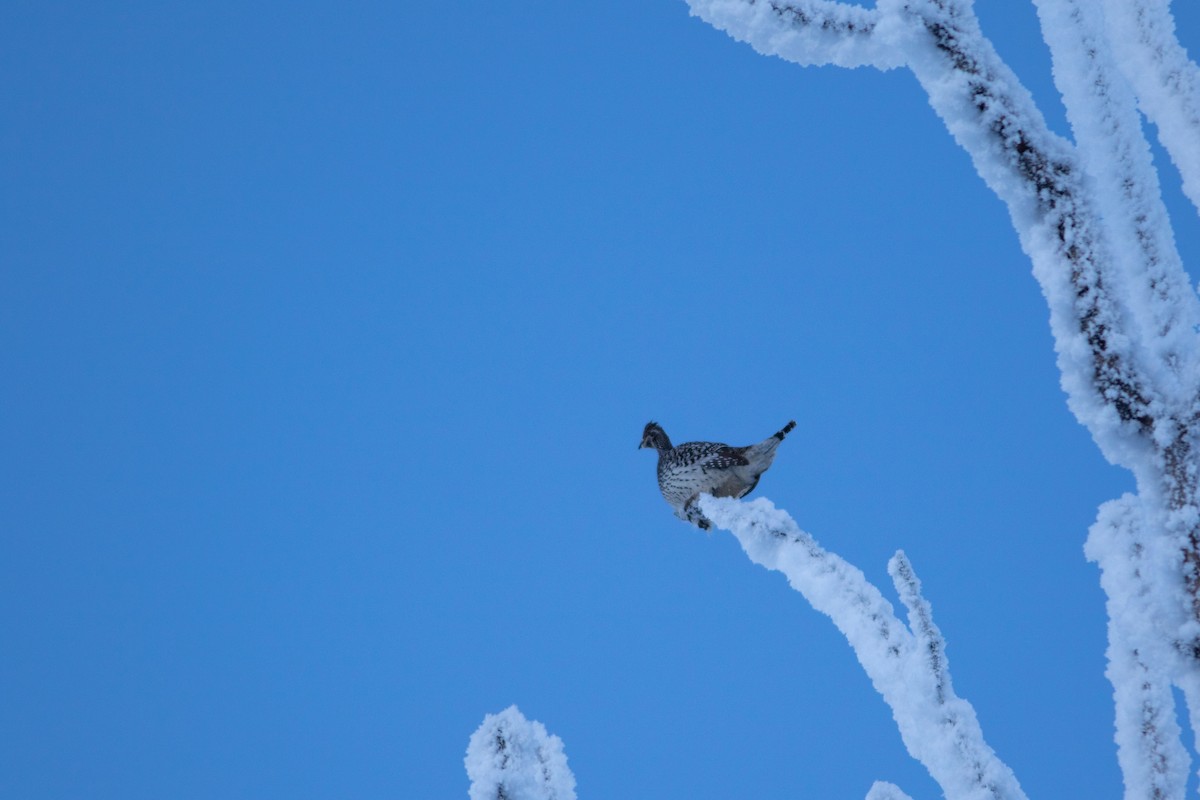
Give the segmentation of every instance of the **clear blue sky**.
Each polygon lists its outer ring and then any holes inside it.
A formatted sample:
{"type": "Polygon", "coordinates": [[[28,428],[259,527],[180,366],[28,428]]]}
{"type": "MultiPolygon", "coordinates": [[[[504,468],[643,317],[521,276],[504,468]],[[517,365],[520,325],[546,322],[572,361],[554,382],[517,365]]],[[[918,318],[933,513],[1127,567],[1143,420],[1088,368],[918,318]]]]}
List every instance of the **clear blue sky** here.
{"type": "MultiPolygon", "coordinates": [[[[1000,202],[984,188],[907,73],[805,69],[762,57],[689,16],[681,1],[77,4],[15,0],[0,10],[0,411],[0,733],[0,796],[16,798],[465,798],[464,748],[484,715],[513,703],[563,738],[582,798],[856,798],[881,778],[925,798],[938,789],[904,751],[889,715],[837,633],[776,575],[749,564],[729,534],[706,535],[677,522],[655,488],[653,455],[635,450],[644,422],[657,418],[677,441],[707,437],[743,445],[799,421],[758,490],[884,586],[888,556],[901,547],[911,556],[946,637],[957,690],[977,708],[986,736],[1033,797],[1117,797],[1120,792],[1104,668],[1105,620],[1097,572],[1081,549],[1097,506],[1131,487],[1069,415],[1058,382],[1044,304],[1000,202]]],[[[1063,131],[1031,5],[978,0],[984,26],[1063,131]]],[[[1200,265],[1199,226],[1165,172],[1185,261],[1200,265]]],[[[1200,9],[1177,8],[1182,30],[1200,33],[1200,9]]]]}

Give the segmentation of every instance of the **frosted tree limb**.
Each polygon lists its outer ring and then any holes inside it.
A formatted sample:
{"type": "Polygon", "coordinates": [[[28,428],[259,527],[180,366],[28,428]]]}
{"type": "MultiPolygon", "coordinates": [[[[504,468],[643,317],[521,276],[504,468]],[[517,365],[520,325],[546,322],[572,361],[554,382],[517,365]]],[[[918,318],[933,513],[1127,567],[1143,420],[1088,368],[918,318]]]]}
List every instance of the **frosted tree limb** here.
{"type": "MultiPolygon", "coordinates": [[[[1196,497],[1200,475],[1200,402],[1192,352],[1198,348],[1191,325],[1200,315],[1194,293],[1175,291],[1189,282],[1173,258],[1149,267],[1112,242],[1105,230],[1106,218],[1094,198],[1097,190],[1073,145],[1051,132],[1029,94],[984,36],[968,0],[879,0],[871,38],[892,55],[901,54],[954,138],[968,152],[979,174],[1007,205],[1016,230],[1048,302],[1059,365],[1071,408],[1109,460],[1131,469],[1143,493],[1163,506],[1162,531],[1183,554],[1184,590],[1178,600],[1189,608],[1190,619],[1174,636],[1180,650],[1187,652],[1200,672],[1200,500],[1196,497]],[[1129,302],[1126,291],[1131,272],[1143,268],[1141,301],[1129,302]],[[1171,321],[1171,335],[1150,340],[1162,321],[1171,321]]],[[[760,49],[802,64],[819,62],[824,53],[819,45],[811,55],[802,51],[806,39],[793,35],[789,49],[770,47],[775,33],[758,0],[689,0],[694,13],[707,19],[719,10],[717,24],[760,49]],[[732,20],[738,7],[746,20],[739,26],[732,20]]],[[[818,24],[795,16],[790,26],[818,24]]]]}
{"type": "MultiPolygon", "coordinates": [[[[1067,391],[1077,416],[1097,434],[1109,458],[1132,467],[1138,462],[1129,451],[1140,455],[1155,424],[1148,384],[1126,352],[1124,309],[1118,293],[1111,292],[1113,255],[1099,225],[1100,217],[1071,144],[1050,132],[1029,94],[980,31],[969,3],[958,0],[880,0],[869,36],[890,60],[908,65],[926,90],[932,105],[961,146],[968,152],[981,176],[1008,206],[1023,246],[1034,261],[1035,273],[1050,303],[1052,324],[1067,391]]],[[[776,16],[769,4],[752,0],[688,0],[694,13],[759,50],[799,64],[827,63],[827,49],[820,41],[819,18],[776,16]],[[806,29],[810,35],[801,37],[794,29],[806,29]]],[[[831,4],[846,12],[851,6],[831,4]]]]}
{"type": "Polygon", "coordinates": [[[857,568],[822,547],[787,515],[763,497],[748,503],[702,495],[698,504],[714,525],[733,532],[752,562],[783,573],[791,586],[801,593],[815,609],[829,616],[850,644],[873,685],[891,708],[903,741],[910,754],[925,766],[949,800],[1017,799],[1025,796],[1012,772],[987,745],[971,704],[954,694],[944,650],[944,641],[933,622],[929,606],[920,593],[920,584],[903,553],[897,553],[888,566],[900,596],[908,608],[911,631],[896,616],[891,605],[857,568]]]}
{"type": "Polygon", "coordinates": [[[914,32],[909,39],[910,66],[953,136],[971,157],[979,174],[1008,206],[1015,227],[1049,303],[1060,368],[1073,412],[1089,429],[1109,459],[1139,470],[1149,449],[1161,403],[1133,350],[1120,274],[1086,175],[1070,144],[1051,132],[1025,89],[982,34],[968,3],[934,0],[914,0],[894,12],[907,15],[914,32]]]}
{"type": "MultiPolygon", "coordinates": [[[[1145,541],[1142,502],[1136,497],[1130,495],[1105,504],[1090,531],[1085,554],[1101,566],[1101,582],[1108,599],[1109,635],[1107,676],[1114,688],[1118,760],[1125,778],[1127,798],[1182,799],[1185,795],[1190,759],[1181,740],[1181,731],[1175,717],[1175,703],[1171,691],[1170,665],[1177,663],[1178,656],[1169,646],[1170,638],[1161,621],[1161,610],[1154,601],[1155,588],[1146,578],[1162,571],[1150,569],[1154,560],[1163,556],[1155,552],[1155,543],[1145,541]]],[[[1194,710],[1193,693],[1185,691],[1194,710]]]]}
{"type": "Polygon", "coordinates": [[[568,765],[562,742],[557,736],[550,735],[541,723],[527,720],[514,705],[494,715],[487,715],[480,727],[470,738],[465,763],[471,786],[469,792],[470,800],[576,800],[574,777],[568,765]]]}
{"type": "Polygon", "coordinates": [[[748,4],[743,0],[692,0],[691,12],[737,39],[748,42],[763,55],[776,55],[803,65],[820,65],[831,64],[844,67],[873,66],[880,69],[890,69],[904,64],[901,55],[897,49],[876,34],[880,16],[876,10],[829,0],[768,0],[748,4]]]}
{"type": "Polygon", "coordinates": [[[878,781],[874,783],[866,796],[865,800],[913,800],[898,787],[893,784],[886,782],[878,781]]]}
{"type": "MultiPolygon", "coordinates": [[[[1200,72],[1177,42],[1167,0],[1036,0],[1078,146],[1052,133],[1029,94],[982,33],[970,0],[878,0],[863,38],[880,59],[859,58],[856,64],[907,65],[928,95],[931,104],[989,187],[1003,200],[1048,303],[1059,368],[1070,408],[1108,459],[1132,471],[1139,495],[1103,510],[1089,540],[1089,556],[1101,565],[1110,616],[1109,677],[1114,681],[1118,741],[1127,797],[1179,797],[1183,769],[1171,685],[1184,691],[1193,732],[1200,732],[1200,337],[1200,304],[1180,261],[1136,106],[1159,125],[1159,136],[1182,173],[1191,202],[1200,206],[1200,72]]],[[[762,0],[689,0],[693,12],[760,50],[800,64],[836,63],[820,16],[766,14],[762,0]]],[[[829,13],[848,13],[846,5],[831,4],[829,13]]]]}
{"type": "Polygon", "coordinates": [[[1154,386],[1174,408],[1191,401],[1196,390],[1197,354],[1195,331],[1200,315],[1172,235],[1169,219],[1132,89],[1116,63],[1106,30],[1103,9],[1093,0],[1036,0],[1044,37],[1052,54],[1055,82],[1063,98],[1075,137],[1078,158],[1097,188],[1095,201],[1114,250],[1113,271],[1123,300],[1136,305],[1127,315],[1125,329],[1131,340],[1130,347],[1149,372],[1161,366],[1152,376],[1154,386]]]}
{"type": "Polygon", "coordinates": [[[1190,59],[1177,38],[1168,0],[1101,0],[1111,42],[1118,56],[1118,64],[1136,91],[1140,109],[1158,128],[1159,139],[1182,176],[1184,193],[1200,211],[1200,149],[1195,144],[1200,141],[1200,67],[1190,59]]]}

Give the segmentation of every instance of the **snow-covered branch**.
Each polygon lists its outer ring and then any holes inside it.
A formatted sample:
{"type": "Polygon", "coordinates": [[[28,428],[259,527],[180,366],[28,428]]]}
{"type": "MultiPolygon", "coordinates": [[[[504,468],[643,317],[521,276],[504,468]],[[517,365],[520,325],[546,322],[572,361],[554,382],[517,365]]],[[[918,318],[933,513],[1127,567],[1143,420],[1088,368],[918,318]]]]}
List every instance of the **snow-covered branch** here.
{"type": "Polygon", "coordinates": [[[1185,793],[1189,759],[1181,740],[1181,732],[1175,716],[1171,674],[1178,658],[1161,618],[1162,609],[1179,608],[1154,597],[1172,590],[1147,580],[1147,576],[1171,572],[1153,566],[1156,561],[1174,562],[1176,557],[1170,552],[1163,553],[1162,542],[1146,538],[1143,502],[1130,494],[1104,505],[1088,536],[1086,555],[1101,566],[1101,582],[1108,599],[1109,635],[1107,675],[1114,687],[1117,755],[1131,797],[1182,798],[1185,793]]]}
{"type": "Polygon", "coordinates": [[[1075,137],[1079,158],[1097,187],[1097,206],[1112,244],[1121,297],[1137,307],[1125,319],[1132,347],[1145,353],[1146,361],[1163,365],[1153,377],[1155,387],[1168,396],[1173,407],[1190,400],[1194,393],[1197,357],[1194,329],[1200,317],[1175,245],[1161,189],[1138,113],[1135,94],[1117,65],[1108,37],[1102,7],[1091,0],[1037,0],[1036,4],[1053,60],[1055,81],[1063,97],[1075,137]]]}
{"type": "MultiPolygon", "coordinates": [[[[1127,798],[1183,798],[1190,764],[1176,715],[1174,688],[1185,696],[1193,735],[1200,731],[1200,305],[1177,251],[1140,112],[1157,125],[1159,139],[1181,174],[1188,198],[1200,210],[1200,70],[1178,42],[1168,0],[1035,0],[1075,141],[1053,134],[1032,97],[981,30],[970,0],[877,0],[874,8],[833,0],[688,0],[692,13],[760,51],[802,65],[907,67],[925,90],[932,106],[986,183],[1003,201],[1049,306],[1051,330],[1069,406],[1108,460],[1133,472],[1139,492],[1104,505],[1089,535],[1086,555],[1100,566],[1109,617],[1108,675],[1114,687],[1116,738],[1127,798]]],[[[747,503],[701,496],[699,506],[712,522],[735,533],[751,560],[779,572],[844,633],[873,684],[891,707],[906,748],[930,770],[948,798],[1023,798],[1017,779],[985,742],[973,708],[954,693],[941,634],[910,563],[901,551],[888,564],[897,593],[907,610],[907,626],[857,568],[825,550],[766,499],[747,503]]],[[[573,783],[558,741],[517,718],[490,717],[472,740],[473,800],[515,800],[518,784],[529,798],[574,798],[573,783]]],[[[898,786],[876,782],[868,800],[906,800],[898,786]]]]}
{"type": "Polygon", "coordinates": [[[576,800],[574,776],[568,766],[562,742],[557,736],[550,735],[541,723],[527,720],[514,705],[496,714],[487,715],[480,727],[470,738],[465,763],[470,783],[470,800],[576,800]]]}
{"type": "Polygon", "coordinates": [[[872,786],[867,795],[865,800],[913,800],[898,787],[893,784],[881,781],[877,781],[872,786]]]}
{"type": "Polygon", "coordinates": [[[1110,459],[1137,470],[1145,457],[1164,405],[1136,352],[1122,280],[1091,182],[1071,145],[1051,132],[1030,96],[982,33],[968,4],[925,0],[904,7],[923,34],[908,37],[909,64],[947,127],[972,158],[978,172],[1008,206],[1017,231],[1049,303],[1060,368],[1072,407],[1110,459]]]}
{"type": "Polygon", "coordinates": [[[1158,127],[1159,139],[1182,176],[1184,193],[1200,211],[1200,147],[1195,146],[1200,140],[1200,68],[1188,56],[1176,37],[1174,20],[1169,9],[1169,0],[1101,0],[1109,38],[1118,57],[1117,64],[1137,93],[1139,109],[1158,127]]]}
{"type": "Polygon", "coordinates": [[[882,70],[903,65],[901,54],[877,32],[880,15],[876,10],[828,0],[770,0],[748,3],[743,0],[691,0],[692,13],[739,40],[747,42],[763,55],[776,55],[803,65],[835,65],[845,67],[873,66],[882,70]]]}
{"type": "Polygon", "coordinates": [[[800,64],[835,63],[909,67],[929,97],[930,103],[991,189],[1004,201],[1048,303],[1058,362],[1071,409],[1109,460],[1133,472],[1139,495],[1105,507],[1089,541],[1089,555],[1101,565],[1110,616],[1109,676],[1114,682],[1120,757],[1129,797],[1180,797],[1187,768],[1174,718],[1173,685],[1185,692],[1194,731],[1200,730],[1200,338],[1200,305],[1178,254],[1138,109],[1158,125],[1161,141],[1182,175],[1189,198],[1200,209],[1200,70],[1178,43],[1167,0],[1035,0],[1076,141],[1052,133],[1032,98],[981,31],[970,0],[879,0],[857,35],[857,52],[887,55],[839,60],[825,20],[855,13],[846,3],[821,3],[822,14],[779,14],[778,5],[757,0],[688,0],[694,13],[757,49],[800,64]]]}
{"type": "MultiPolygon", "coordinates": [[[[1027,91],[983,35],[969,3],[958,0],[882,0],[871,14],[869,31],[862,34],[883,57],[855,62],[881,66],[908,65],[926,90],[932,106],[971,157],[980,175],[1007,204],[1024,248],[1029,253],[1051,307],[1051,319],[1066,388],[1077,416],[1089,427],[1110,459],[1135,469],[1164,409],[1149,377],[1133,357],[1121,275],[1116,274],[1114,251],[1102,224],[1103,215],[1092,198],[1095,193],[1072,145],[1051,132],[1027,91]]],[[[753,0],[690,0],[692,12],[760,50],[800,64],[843,63],[831,57],[836,50],[818,15],[784,15],[773,12],[774,5],[753,0]]],[[[860,7],[824,2],[828,15],[866,12],[860,7]]],[[[1200,318],[1200,313],[1189,313],[1184,319],[1200,318]]]]}
{"type": "Polygon", "coordinates": [[[829,616],[851,645],[862,667],[892,710],[906,748],[931,774],[948,798],[1025,798],[1016,778],[985,741],[972,706],[953,692],[942,636],[933,623],[930,606],[920,593],[920,583],[903,553],[897,553],[888,566],[898,593],[909,612],[909,628],[896,617],[892,606],[855,566],[821,547],[812,536],[799,528],[791,517],[763,497],[747,503],[702,495],[699,502],[702,510],[715,526],[732,531],[753,563],[784,573],[790,585],[802,594],[814,608],[829,616]]]}

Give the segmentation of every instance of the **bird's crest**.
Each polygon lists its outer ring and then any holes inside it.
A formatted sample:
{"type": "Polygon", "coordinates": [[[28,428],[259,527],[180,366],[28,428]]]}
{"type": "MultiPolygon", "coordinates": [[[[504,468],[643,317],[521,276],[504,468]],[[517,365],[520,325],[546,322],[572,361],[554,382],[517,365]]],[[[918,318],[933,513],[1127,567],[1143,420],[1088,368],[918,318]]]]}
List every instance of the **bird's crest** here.
{"type": "Polygon", "coordinates": [[[653,448],[659,450],[670,450],[672,446],[663,428],[656,421],[650,421],[645,426],[642,439],[639,448],[653,448]]]}

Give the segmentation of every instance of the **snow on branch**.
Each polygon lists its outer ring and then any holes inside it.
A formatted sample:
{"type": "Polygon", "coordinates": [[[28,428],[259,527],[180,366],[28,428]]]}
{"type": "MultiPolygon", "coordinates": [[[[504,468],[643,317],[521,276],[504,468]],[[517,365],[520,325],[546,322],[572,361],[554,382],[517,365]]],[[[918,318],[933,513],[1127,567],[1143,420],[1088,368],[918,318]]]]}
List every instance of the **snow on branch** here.
{"type": "Polygon", "coordinates": [[[939,705],[945,703],[947,689],[950,680],[944,649],[944,640],[933,622],[931,608],[920,594],[920,583],[904,553],[899,550],[889,562],[889,572],[902,601],[909,611],[909,627],[915,638],[918,650],[926,659],[929,676],[932,680],[932,689],[939,705]]]}
{"type": "Polygon", "coordinates": [[[1182,176],[1184,193],[1200,211],[1200,147],[1195,146],[1200,140],[1200,67],[1190,59],[1177,38],[1168,0],[1102,0],[1109,37],[1118,56],[1117,64],[1137,92],[1139,108],[1158,128],[1158,137],[1182,176]]]}
{"type": "MultiPolygon", "coordinates": [[[[980,175],[1008,206],[1021,242],[1034,263],[1034,271],[1048,300],[1064,386],[1077,416],[1090,429],[1110,460],[1135,468],[1163,406],[1133,352],[1119,277],[1114,271],[1114,254],[1104,230],[1091,186],[1071,144],[1051,132],[1029,94],[982,33],[969,3],[964,0],[881,0],[868,18],[873,24],[865,35],[886,56],[886,65],[907,64],[927,92],[930,102],[960,145],[967,151],[980,175]]],[[[689,0],[692,12],[760,50],[800,64],[841,63],[830,58],[820,15],[780,16],[759,0],[689,0]]],[[[825,5],[845,14],[860,8],[832,2],[825,5]]]]}
{"type": "MultiPolygon", "coordinates": [[[[1173,636],[1180,650],[1189,652],[1200,684],[1200,340],[1200,305],[1179,260],[1132,103],[1134,96],[1114,63],[1097,3],[1080,0],[1043,0],[1046,34],[1054,52],[1057,76],[1080,138],[1079,148],[1050,131],[1030,95],[983,34],[969,0],[878,0],[868,38],[910,68],[954,138],[969,154],[980,176],[1007,205],[1014,227],[1046,297],[1062,381],[1070,407],[1108,459],[1133,471],[1141,491],[1163,507],[1156,524],[1183,557],[1184,587],[1175,603],[1189,606],[1189,619],[1173,636]]],[[[757,0],[689,0],[694,12],[767,52],[804,64],[826,61],[818,15],[794,15],[785,21],[757,0]],[[782,27],[814,29],[808,37],[790,34],[787,48],[770,46],[782,27]]],[[[1180,87],[1164,93],[1178,102],[1183,119],[1195,118],[1191,61],[1181,65],[1177,52],[1171,63],[1180,87]]],[[[1169,10],[1151,0],[1130,0],[1143,11],[1143,22],[1158,16],[1154,45],[1170,49],[1169,10]]],[[[1200,158],[1198,139],[1180,134],[1180,146],[1200,158]]],[[[851,6],[829,4],[847,15],[851,6]]]]}
{"type": "Polygon", "coordinates": [[[933,623],[930,606],[920,593],[920,583],[903,553],[897,553],[888,566],[898,593],[908,610],[911,630],[896,617],[892,606],[855,566],[821,547],[811,535],[801,530],[790,516],[763,497],[747,503],[727,498],[718,499],[702,495],[698,504],[714,525],[733,532],[752,562],[783,573],[791,586],[801,593],[815,609],[829,616],[850,644],[873,685],[891,708],[907,750],[927,768],[949,799],[968,798],[1025,798],[1016,778],[985,741],[972,706],[953,692],[942,636],[933,623]]]}
{"type": "Polygon", "coordinates": [[[514,705],[494,715],[489,714],[470,739],[465,764],[471,783],[469,795],[471,800],[576,800],[574,776],[568,766],[561,739],[549,734],[542,723],[527,720],[514,705]]]}
{"type": "Polygon", "coordinates": [[[747,3],[743,0],[690,0],[691,13],[737,39],[748,43],[762,54],[781,56],[787,60],[807,65],[831,64],[844,67],[873,66],[881,70],[902,66],[903,62],[898,51],[876,33],[880,15],[876,10],[829,0],[771,0],[747,3]]]}
{"type": "MultiPolygon", "coordinates": [[[[1099,563],[1109,618],[1108,668],[1106,674],[1114,688],[1117,753],[1129,797],[1184,798],[1190,760],[1181,740],[1181,730],[1176,720],[1171,674],[1180,661],[1161,617],[1161,610],[1180,607],[1155,595],[1171,593],[1169,588],[1148,577],[1175,572],[1168,568],[1179,556],[1163,550],[1162,543],[1146,537],[1143,502],[1133,495],[1102,505],[1097,521],[1090,530],[1085,552],[1089,559],[1099,563]],[[1167,561],[1168,569],[1154,568],[1154,561],[1167,561]]],[[[1188,692],[1192,714],[1198,713],[1193,696],[1188,692]]]]}
{"type": "Polygon", "coordinates": [[[1196,390],[1197,352],[1194,330],[1200,314],[1174,241],[1168,215],[1132,89],[1119,68],[1106,30],[1103,9],[1093,0],[1036,0],[1044,36],[1052,54],[1055,82],[1063,98],[1076,141],[1079,158],[1096,187],[1096,205],[1104,221],[1103,228],[1113,247],[1114,289],[1129,303],[1135,305],[1125,322],[1132,348],[1157,386],[1175,407],[1190,402],[1196,390]]]}
{"type": "MultiPolygon", "coordinates": [[[[1062,381],[1073,411],[1111,460],[1138,470],[1164,404],[1131,335],[1123,282],[1092,185],[1072,145],[1051,132],[1029,94],[982,33],[968,3],[916,0],[907,7],[923,34],[911,37],[910,65],[951,133],[970,155],[980,175],[1008,206],[1015,228],[1049,304],[1062,381]]],[[[1151,373],[1160,371],[1155,361],[1151,373]]]]}
{"type": "MultiPolygon", "coordinates": [[[[1183,690],[1194,735],[1200,731],[1200,335],[1200,304],[1179,257],[1138,109],[1158,126],[1158,136],[1182,175],[1187,195],[1200,209],[1200,70],[1178,43],[1168,0],[1035,0],[1076,142],[1054,135],[1030,95],[982,32],[970,0],[879,0],[871,11],[837,2],[789,3],[771,0],[688,0],[693,12],[759,50],[801,64],[907,66],[926,92],[931,105],[989,187],[1003,200],[1047,301],[1062,381],[1072,411],[1110,461],[1132,471],[1139,494],[1104,506],[1088,540],[1088,557],[1100,564],[1109,613],[1109,676],[1114,684],[1119,752],[1128,797],[1181,798],[1187,769],[1174,710],[1173,687],[1183,690]]],[[[908,608],[913,634],[882,628],[891,641],[917,640],[935,687],[945,665],[941,642],[902,553],[892,562],[892,576],[908,608]]],[[[869,674],[877,665],[870,646],[863,650],[844,627],[869,674]]],[[[805,539],[781,521],[779,536],[795,545],[805,539]]],[[[868,591],[860,602],[859,615],[876,602],[868,591]]],[[[967,706],[961,718],[966,730],[975,724],[967,706]]],[[[844,565],[830,570],[850,580],[844,565]]],[[[749,531],[736,514],[726,519],[749,531]]]]}
{"type": "Polygon", "coordinates": [[[887,782],[877,781],[872,786],[867,795],[865,800],[913,800],[898,787],[893,784],[887,782]]]}

